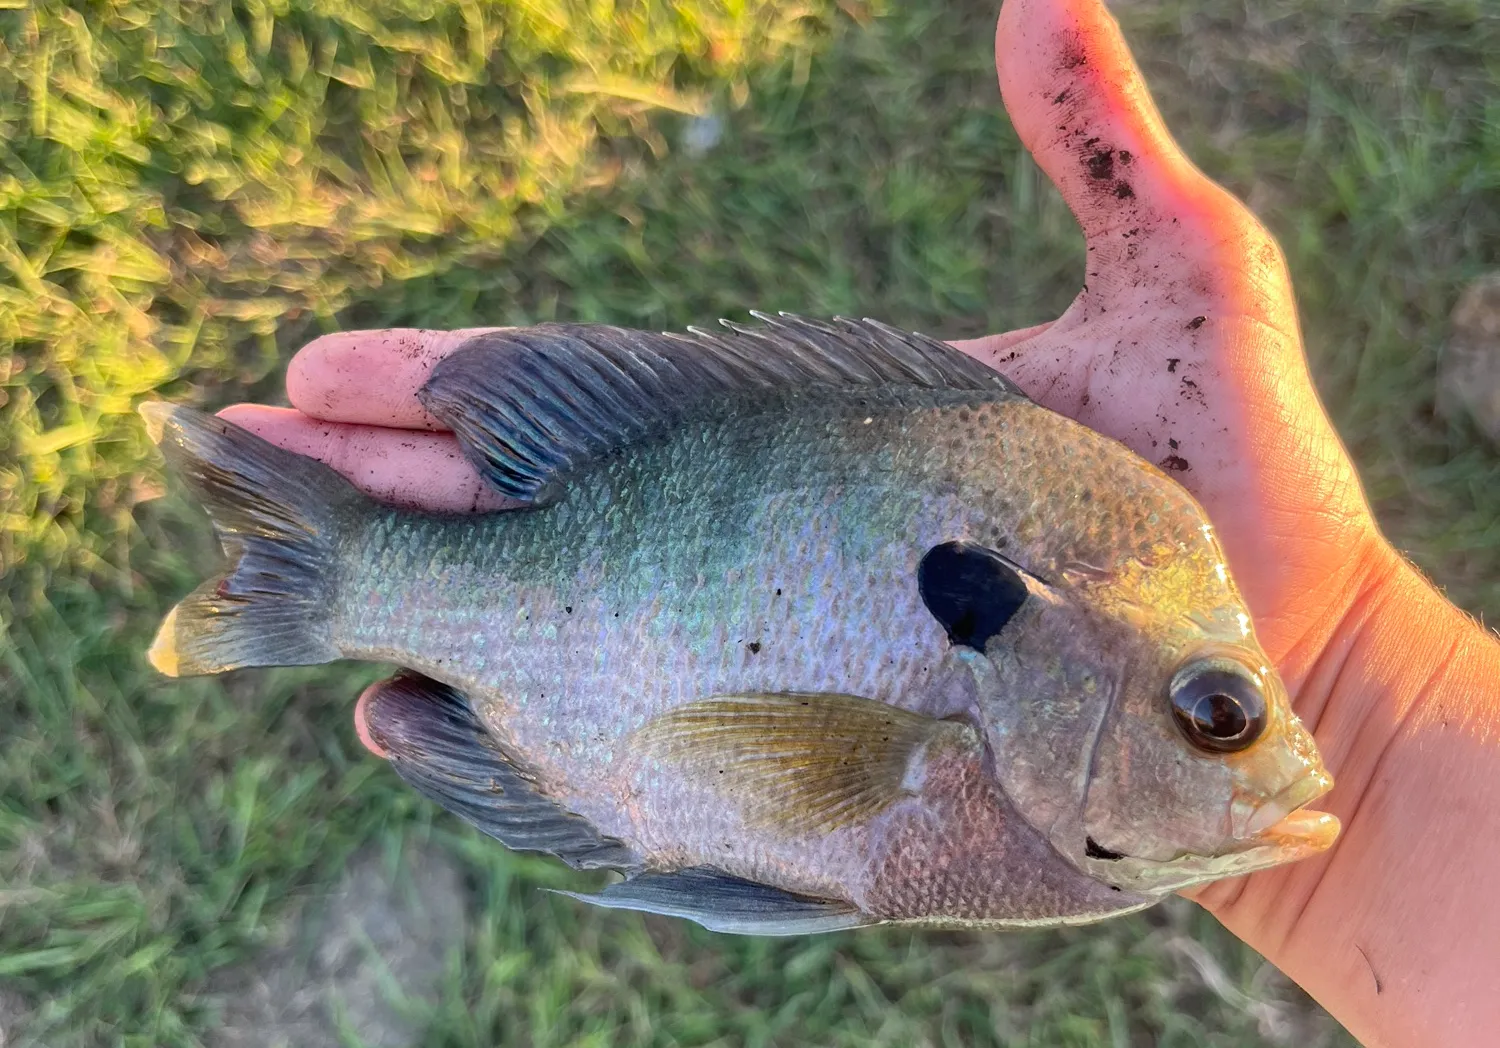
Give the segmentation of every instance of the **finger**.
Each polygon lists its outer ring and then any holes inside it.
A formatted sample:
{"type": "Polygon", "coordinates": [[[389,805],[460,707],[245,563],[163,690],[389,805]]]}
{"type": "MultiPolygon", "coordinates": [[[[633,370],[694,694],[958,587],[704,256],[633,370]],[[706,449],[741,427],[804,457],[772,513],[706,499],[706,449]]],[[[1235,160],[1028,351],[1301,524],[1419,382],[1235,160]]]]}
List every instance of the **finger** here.
{"type": "Polygon", "coordinates": [[[240,403],[224,409],[220,416],[287,450],[323,461],[373,498],[389,504],[432,512],[485,512],[514,506],[484,483],[466,459],[453,435],[317,420],[295,410],[240,403]]]}
{"type": "Polygon", "coordinates": [[[448,331],[397,329],[343,332],[322,336],[302,348],[289,364],[286,382],[291,404],[307,416],[326,421],[411,429],[441,430],[445,428],[422,408],[416,398],[417,390],[424,384],[434,364],[473,336],[495,328],[473,328],[448,331]]]}
{"type": "Polygon", "coordinates": [[[1033,326],[968,340],[951,340],[948,344],[964,352],[983,360],[994,361],[1003,360],[1007,353],[1016,350],[1030,340],[1043,333],[1052,326],[1053,322],[1047,322],[1033,326]]]}
{"type": "Polygon", "coordinates": [[[1192,166],[1168,132],[1115,21],[1100,0],[1007,0],[1000,13],[996,41],[997,64],[1004,105],[1025,146],[1058,188],[1089,236],[1109,231],[1127,213],[1153,210],[1170,219],[1184,207],[1184,190],[1200,191],[1207,179],[1192,166]]]}
{"type": "Polygon", "coordinates": [[[357,701],[354,713],[354,725],[358,739],[371,754],[384,759],[389,757],[389,751],[375,740],[368,725],[368,712],[371,701],[391,682],[387,679],[371,685],[362,692],[357,701]]]}
{"type": "Polygon", "coordinates": [[[1006,0],[999,19],[996,42],[1002,97],[1023,142],[1060,191],[1090,241],[1087,285],[1097,300],[1112,294],[1138,299],[1148,287],[1172,285],[1173,297],[1218,301],[1258,320],[1283,318],[1291,294],[1278,246],[1247,208],[1193,166],[1167,130],[1115,21],[1100,0],[1006,0]],[[1241,279],[1248,268],[1257,271],[1259,280],[1241,279]]]}

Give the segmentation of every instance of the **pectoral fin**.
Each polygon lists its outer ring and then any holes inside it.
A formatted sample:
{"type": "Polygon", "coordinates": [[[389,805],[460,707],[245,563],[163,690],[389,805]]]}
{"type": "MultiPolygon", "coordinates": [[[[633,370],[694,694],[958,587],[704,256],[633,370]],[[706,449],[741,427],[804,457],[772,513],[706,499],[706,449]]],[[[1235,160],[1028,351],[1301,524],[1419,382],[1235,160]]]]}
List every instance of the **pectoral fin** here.
{"type": "Polygon", "coordinates": [[[598,894],[559,892],[572,898],[606,908],[625,909],[689,919],[713,931],[732,934],[783,936],[839,931],[880,923],[849,904],[794,894],[773,887],[729,875],[704,865],[670,873],[647,873],[610,886],[598,894]]]}
{"type": "Polygon", "coordinates": [[[977,736],[969,726],[918,715],[876,700],[826,693],[785,693],[720,696],[679,707],[648,723],[634,739],[652,757],[675,764],[739,808],[747,822],[798,835],[816,834],[865,821],[920,789],[924,756],[935,741],[977,747],[977,736]]]}

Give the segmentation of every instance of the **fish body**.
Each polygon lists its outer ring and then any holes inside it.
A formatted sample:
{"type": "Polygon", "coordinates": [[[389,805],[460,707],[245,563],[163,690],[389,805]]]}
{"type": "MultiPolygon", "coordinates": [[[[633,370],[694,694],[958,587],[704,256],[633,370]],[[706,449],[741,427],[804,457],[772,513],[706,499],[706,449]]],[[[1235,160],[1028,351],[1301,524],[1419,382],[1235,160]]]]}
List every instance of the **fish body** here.
{"type": "Polygon", "coordinates": [[[1258,647],[1205,515],[1183,488],[1118,444],[1035,404],[1002,378],[938,342],[873,324],[780,318],[720,335],[654,336],[602,327],[546,327],[485,335],[440,364],[422,395],[430,411],[452,426],[476,467],[519,508],[482,516],[431,516],[374,505],[322,466],[280,452],[223,422],[173,409],[151,415],[165,448],[209,506],[236,566],[183,602],[163,628],[152,657],[170,673],[357,657],[407,667],[361,711],[370,736],[415,786],[507,843],[627,875],[592,901],[682,915],[723,930],[789,934],[883,922],[1025,925],[1087,921],[1139,908],[1179,887],[1320,851],[1337,831],[1329,818],[1295,811],[1332,785],[1258,647]],[[1240,700],[1259,717],[1249,743],[1201,738],[1240,700]]]}

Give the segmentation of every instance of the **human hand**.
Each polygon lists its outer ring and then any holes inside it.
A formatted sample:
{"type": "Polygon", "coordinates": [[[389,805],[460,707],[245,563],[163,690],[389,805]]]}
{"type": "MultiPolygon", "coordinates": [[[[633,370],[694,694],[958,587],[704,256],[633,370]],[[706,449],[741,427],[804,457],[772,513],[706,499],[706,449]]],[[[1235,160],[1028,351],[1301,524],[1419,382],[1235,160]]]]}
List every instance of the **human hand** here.
{"type": "MultiPolygon", "coordinates": [[[[1276,242],[1244,207],[1192,167],[1166,132],[1112,19],[1096,0],[1008,0],[1000,17],[997,50],[1004,102],[1022,139],[1077,215],[1089,242],[1085,289],[1063,316],[1047,325],[959,344],[1004,371],[1041,402],[1116,438],[1172,472],[1211,514],[1257,627],[1338,783],[1327,803],[1346,828],[1330,854],[1199,891],[1197,899],[1311,991],[1359,1036],[1373,1044],[1483,1043],[1499,1025],[1500,927],[1478,885],[1500,858],[1500,769],[1495,748],[1500,649],[1421,581],[1379,534],[1350,462],[1321,408],[1306,370],[1289,279],[1276,242]]],[[[287,382],[293,411],[239,404],[224,415],[286,448],[325,460],[375,497],[434,510],[481,510],[502,506],[414,397],[434,363],[474,332],[347,332],[313,341],[290,363],[287,382]]]]}
{"type": "Polygon", "coordinates": [[[1307,371],[1288,272],[1276,242],[1247,209],[1193,167],[1167,133],[1115,24],[1098,0],[1008,0],[1000,17],[996,50],[1005,105],[1022,139],[1081,222],[1087,241],[1087,284],[1068,311],[1050,326],[963,343],[963,348],[1002,369],[1041,402],[1125,443],[1176,476],[1205,505],[1252,612],[1256,628],[1336,780],[1334,792],[1320,804],[1341,818],[1343,835],[1327,855],[1200,889],[1193,896],[1311,992],[1369,1045],[1491,1044],[1500,1025],[1500,922],[1479,886],[1500,859],[1500,757],[1494,741],[1500,714],[1500,646],[1433,591],[1379,534],[1352,464],[1318,402],[1307,371]]]}

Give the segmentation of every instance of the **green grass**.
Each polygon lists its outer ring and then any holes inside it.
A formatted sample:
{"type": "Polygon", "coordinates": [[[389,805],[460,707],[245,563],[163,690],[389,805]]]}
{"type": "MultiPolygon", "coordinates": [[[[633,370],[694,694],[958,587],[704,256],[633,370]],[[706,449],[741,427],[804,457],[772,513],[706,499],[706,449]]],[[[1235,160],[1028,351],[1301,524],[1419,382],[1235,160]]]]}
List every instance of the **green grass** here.
{"type": "MultiPolygon", "coordinates": [[[[537,889],[572,882],[552,864],[510,856],[434,811],[359,749],[348,723],[352,698],[374,671],[346,666],[167,684],[141,658],[159,613],[214,560],[201,520],[174,498],[140,504],[160,483],[129,409],[149,391],[211,405],[276,394],[285,356],[308,336],[332,327],[523,322],[566,316],[673,328],[752,308],[861,313],[955,337],[1044,320],[1062,309],[1078,286],[1083,246],[1059,200],[1023,154],[998,105],[989,46],[994,11],[979,3],[654,3],[273,0],[62,4],[42,0],[0,12],[0,550],[5,569],[0,659],[0,1000],[23,999],[32,1016],[15,1044],[191,1046],[215,1020],[203,992],[225,967],[255,956],[294,899],[318,893],[362,844],[411,838],[453,851],[472,877],[478,914],[431,1024],[430,1044],[746,1044],[1265,1045],[1264,1001],[1306,1004],[1209,919],[1185,904],[1087,929],[1009,936],[884,932],[785,942],[724,939],[675,923],[582,909],[537,889]],[[702,156],[683,147],[694,112],[723,120],[723,140],[702,156]]],[[[1447,314],[1464,281],[1500,262],[1500,12],[1479,0],[1266,0],[1252,13],[1230,0],[1142,0],[1119,8],[1169,121],[1203,166],[1252,203],[1287,248],[1318,382],[1394,537],[1468,608],[1500,614],[1500,458],[1467,430],[1432,419],[1433,373],[1447,314]]],[[[1337,1041],[1316,1023],[1289,1043],[1337,1041]]]]}

